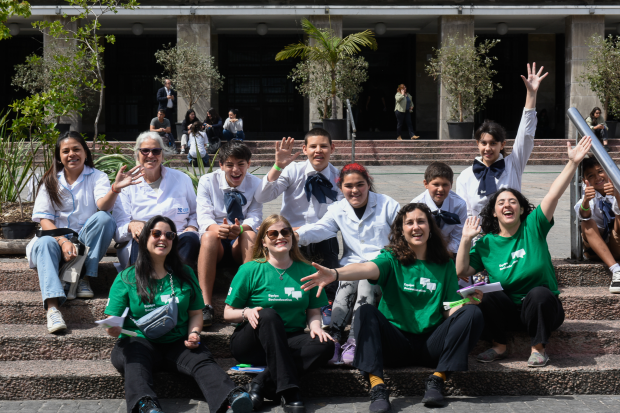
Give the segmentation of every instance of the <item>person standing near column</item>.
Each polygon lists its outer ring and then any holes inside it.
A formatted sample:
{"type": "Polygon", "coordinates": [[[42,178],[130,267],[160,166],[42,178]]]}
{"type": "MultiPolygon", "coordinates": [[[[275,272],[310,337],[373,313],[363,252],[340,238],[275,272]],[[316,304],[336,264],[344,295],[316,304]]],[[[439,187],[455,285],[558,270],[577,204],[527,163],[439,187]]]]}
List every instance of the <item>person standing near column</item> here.
{"type": "Polygon", "coordinates": [[[415,134],[411,119],[411,114],[414,106],[411,95],[407,93],[407,87],[403,84],[399,84],[395,97],[396,104],[395,107],[395,114],[397,121],[397,140],[402,140],[402,136],[401,132],[406,124],[408,131],[408,137],[411,139],[417,139],[420,137],[415,134]]]}
{"type": "MultiPolygon", "coordinates": [[[[170,79],[165,79],[164,87],[160,88],[157,93],[158,109],[165,111],[165,117],[169,120],[172,126],[176,121],[177,99],[177,92],[172,89],[172,83],[170,79]]],[[[172,135],[175,140],[176,138],[176,128],[172,127],[172,135]]]]}

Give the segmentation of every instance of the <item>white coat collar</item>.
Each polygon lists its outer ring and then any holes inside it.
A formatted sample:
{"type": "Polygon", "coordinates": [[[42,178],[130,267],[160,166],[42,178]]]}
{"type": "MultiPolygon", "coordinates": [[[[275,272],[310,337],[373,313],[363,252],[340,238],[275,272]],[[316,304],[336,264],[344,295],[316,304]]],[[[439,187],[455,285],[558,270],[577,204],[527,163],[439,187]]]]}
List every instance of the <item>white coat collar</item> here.
{"type": "Polygon", "coordinates": [[[331,167],[330,169],[331,163],[328,163],[328,164],[324,169],[320,171],[316,171],[309,160],[306,160],[306,166],[304,172],[307,178],[308,177],[319,173],[323,174],[330,182],[332,180],[331,167]]]}
{"type": "MultiPolygon", "coordinates": [[[[495,163],[505,158],[504,157],[500,152],[498,159],[493,163],[495,163]]],[[[484,164],[483,159],[482,161],[482,156],[479,156],[475,158],[475,159],[484,164]]]]}
{"type": "MultiPolygon", "coordinates": [[[[76,185],[83,181],[85,177],[90,175],[94,173],[94,169],[88,166],[89,165],[84,165],[83,171],[81,173],[78,178],[73,185],[76,185]]],[[[58,182],[64,187],[68,189],[70,185],[69,185],[66,180],[65,173],[64,167],[57,175],[58,182]]]]}
{"type": "Polygon", "coordinates": [[[231,187],[227,182],[225,173],[221,168],[215,172],[218,175],[219,187],[223,192],[239,191],[237,192],[245,193],[248,189],[251,173],[247,172],[241,184],[237,187],[231,187]]]}
{"type": "Polygon", "coordinates": [[[363,215],[361,219],[358,218],[353,208],[349,202],[345,199],[342,200],[346,203],[345,207],[345,211],[348,217],[352,220],[356,222],[361,222],[365,220],[369,215],[373,213],[376,207],[377,203],[377,194],[371,191],[369,191],[368,197],[368,201],[363,215]]]}
{"type": "Polygon", "coordinates": [[[428,190],[424,192],[423,198],[424,202],[429,208],[433,212],[439,210],[451,212],[452,205],[451,196],[450,192],[443,203],[441,208],[437,207],[428,190]]]}

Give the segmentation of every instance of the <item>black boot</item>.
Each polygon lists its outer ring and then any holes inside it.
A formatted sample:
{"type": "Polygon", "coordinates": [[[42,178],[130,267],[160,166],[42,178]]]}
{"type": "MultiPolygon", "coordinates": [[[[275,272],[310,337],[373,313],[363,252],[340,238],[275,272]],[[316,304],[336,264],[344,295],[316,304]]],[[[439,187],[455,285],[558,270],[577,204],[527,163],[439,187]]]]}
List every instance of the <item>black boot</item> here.
{"type": "Polygon", "coordinates": [[[281,406],[283,409],[284,413],[305,413],[306,411],[304,403],[301,399],[301,396],[298,388],[292,388],[294,389],[289,389],[283,392],[281,398],[281,406]]]}
{"type": "Polygon", "coordinates": [[[391,405],[389,399],[389,391],[384,384],[378,384],[371,389],[370,394],[371,403],[369,407],[369,412],[374,413],[386,413],[391,411],[391,405]]]}
{"type": "Polygon", "coordinates": [[[139,400],[137,405],[139,413],[165,413],[161,409],[158,403],[150,397],[146,396],[139,400]]]}
{"type": "Polygon", "coordinates": [[[426,390],[422,402],[428,407],[440,407],[444,406],[444,401],[443,392],[445,387],[445,383],[443,379],[435,375],[430,375],[425,381],[425,386],[426,390]]]}
{"type": "Polygon", "coordinates": [[[252,401],[254,411],[258,410],[262,407],[264,400],[264,395],[262,387],[258,384],[252,381],[248,386],[248,393],[252,401]]]}

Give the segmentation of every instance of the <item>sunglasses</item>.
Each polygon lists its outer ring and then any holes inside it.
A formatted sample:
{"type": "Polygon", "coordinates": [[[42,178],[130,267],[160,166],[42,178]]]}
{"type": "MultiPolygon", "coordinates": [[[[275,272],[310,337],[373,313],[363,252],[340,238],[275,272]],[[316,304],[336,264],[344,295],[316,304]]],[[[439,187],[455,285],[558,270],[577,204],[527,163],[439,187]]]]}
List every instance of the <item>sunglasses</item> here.
{"type": "Polygon", "coordinates": [[[143,148],[145,149],[140,148],[139,151],[142,155],[147,156],[151,153],[155,156],[159,156],[162,152],[162,148],[143,148]]]}
{"type": "Polygon", "coordinates": [[[171,231],[165,232],[158,230],[153,229],[151,232],[152,237],[157,239],[161,238],[162,235],[165,235],[165,239],[172,240],[176,237],[176,233],[171,231]]]}
{"type": "Polygon", "coordinates": [[[284,228],[279,231],[277,230],[269,230],[266,232],[266,236],[271,240],[276,240],[280,233],[284,238],[289,237],[291,236],[293,232],[292,228],[284,228]]]}

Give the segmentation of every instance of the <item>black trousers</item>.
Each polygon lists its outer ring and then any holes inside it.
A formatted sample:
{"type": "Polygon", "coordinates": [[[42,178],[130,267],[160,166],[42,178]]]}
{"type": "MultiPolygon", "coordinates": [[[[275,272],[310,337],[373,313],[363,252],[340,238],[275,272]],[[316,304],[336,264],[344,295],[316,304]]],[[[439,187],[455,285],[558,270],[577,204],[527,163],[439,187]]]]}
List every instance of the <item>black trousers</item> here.
{"type": "Polygon", "coordinates": [[[356,350],[353,365],[363,373],[369,373],[383,378],[384,367],[401,367],[413,365],[429,367],[441,372],[462,371],[468,371],[468,354],[474,348],[484,328],[484,323],[481,311],[474,305],[466,305],[444,321],[430,334],[413,334],[400,330],[387,320],[385,316],[376,308],[370,305],[364,305],[359,307],[355,314],[355,328],[356,350]]]}
{"type": "MultiPolygon", "coordinates": [[[[337,237],[335,237],[316,243],[310,244],[306,246],[300,246],[300,250],[309,261],[314,262],[331,269],[339,268],[339,261],[338,257],[339,253],[339,245],[337,237]]],[[[329,300],[333,301],[335,297],[338,286],[338,282],[333,282],[325,287],[326,294],[329,300]]]]}
{"type": "Polygon", "coordinates": [[[165,117],[170,121],[171,127],[171,133],[173,137],[176,141],[177,138],[176,123],[177,116],[176,115],[177,110],[174,106],[173,108],[166,108],[165,111],[165,117]]]}
{"type": "MultiPolygon", "coordinates": [[[[189,232],[184,232],[178,235],[178,251],[183,264],[190,266],[196,273],[197,261],[200,249],[200,237],[198,232],[188,231],[189,232]]],[[[135,264],[138,255],[139,249],[138,243],[132,238],[131,254],[129,264],[130,265],[135,264]]]]}
{"type": "Polygon", "coordinates": [[[128,413],[137,411],[137,402],[146,395],[157,401],[157,396],[154,390],[153,373],[162,370],[182,373],[193,377],[199,386],[211,412],[225,412],[228,406],[227,396],[236,386],[215,360],[203,341],[197,349],[191,350],[184,346],[184,339],[169,344],[158,344],[139,337],[130,337],[117,340],[111,354],[111,361],[113,365],[125,378],[125,395],[128,413]]]}
{"type": "Polygon", "coordinates": [[[395,115],[397,120],[397,135],[402,137],[401,131],[405,132],[404,131],[405,123],[407,127],[408,131],[407,139],[409,139],[415,135],[412,124],[411,116],[411,112],[405,112],[395,111],[395,115]]]}
{"type": "Polygon", "coordinates": [[[291,333],[286,333],[283,320],[276,311],[270,308],[264,308],[259,313],[259,323],[256,330],[247,322],[237,327],[231,338],[231,351],[235,359],[244,364],[252,364],[256,366],[266,366],[265,371],[259,374],[254,378],[253,382],[259,384],[264,390],[265,396],[271,399],[275,399],[275,393],[280,393],[291,388],[299,388],[299,379],[301,374],[325,364],[333,356],[334,348],[334,342],[322,342],[317,338],[312,339],[309,334],[302,331],[291,333]]]}
{"type": "Polygon", "coordinates": [[[485,327],[483,338],[494,341],[500,344],[507,344],[507,331],[527,331],[531,339],[531,346],[543,343],[543,346],[547,344],[552,331],[556,330],[562,325],[565,315],[561,301],[546,287],[540,286],[532,289],[526,296],[520,305],[515,304],[504,291],[484,294],[482,301],[479,305],[484,317],[485,327]]]}

